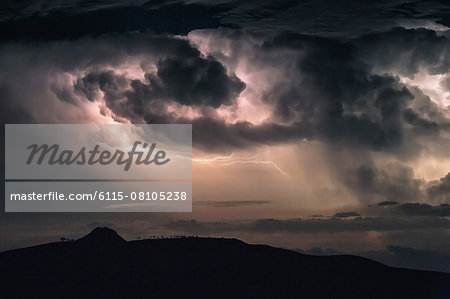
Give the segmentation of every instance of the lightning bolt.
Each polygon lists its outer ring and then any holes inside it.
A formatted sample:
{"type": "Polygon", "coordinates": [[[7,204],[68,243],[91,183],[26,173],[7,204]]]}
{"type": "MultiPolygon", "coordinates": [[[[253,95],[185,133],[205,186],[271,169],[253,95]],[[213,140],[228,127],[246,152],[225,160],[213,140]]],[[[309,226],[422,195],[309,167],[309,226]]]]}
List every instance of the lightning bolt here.
{"type": "Polygon", "coordinates": [[[215,164],[219,166],[229,166],[239,164],[261,164],[270,165],[278,172],[285,176],[289,177],[288,173],[279,167],[275,161],[271,160],[266,160],[258,159],[259,155],[255,155],[250,157],[237,157],[233,151],[230,155],[200,158],[193,158],[182,155],[187,153],[167,150],[165,151],[177,154],[175,155],[168,156],[172,159],[190,159],[195,162],[202,164],[215,164]]]}
{"type": "Polygon", "coordinates": [[[206,164],[210,162],[214,162],[227,160],[231,159],[234,155],[234,152],[227,156],[220,156],[212,158],[202,158],[204,159],[193,158],[192,161],[197,162],[199,162],[203,164],[206,164]]]}
{"type": "Polygon", "coordinates": [[[270,160],[269,161],[257,159],[258,155],[251,157],[247,157],[235,158],[235,154],[234,152],[227,156],[218,156],[211,158],[193,158],[192,161],[201,163],[202,164],[215,163],[220,166],[229,166],[237,164],[263,164],[272,165],[275,170],[279,172],[284,176],[288,176],[288,173],[280,168],[274,161],[270,160]]]}
{"type": "Polygon", "coordinates": [[[227,163],[221,164],[221,166],[229,166],[235,164],[269,164],[273,166],[277,171],[286,176],[288,176],[288,174],[287,172],[282,170],[274,161],[254,160],[246,160],[248,161],[236,160],[238,161],[234,161],[227,163]]]}

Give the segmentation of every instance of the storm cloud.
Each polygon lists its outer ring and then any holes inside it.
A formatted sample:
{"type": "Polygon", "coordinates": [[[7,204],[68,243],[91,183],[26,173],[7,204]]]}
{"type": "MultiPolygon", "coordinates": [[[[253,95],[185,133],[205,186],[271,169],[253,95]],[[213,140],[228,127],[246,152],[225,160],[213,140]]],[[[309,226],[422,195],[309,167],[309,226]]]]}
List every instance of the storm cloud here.
{"type": "MultiPolygon", "coordinates": [[[[408,85],[399,78],[405,71],[410,76],[423,69],[432,74],[443,74],[448,68],[448,39],[430,30],[397,28],[387,32],[363,36],[355,39],[345,40],[296,34],[282,34],[254,46],[255,55],[259,55],[257,63],[262,71],[269,72],[275,62],[261,59],[277,57],[277,53],[290,52],[291,70],[276,70],[287,77],[282,80],[268,83],[260,100],[271,109],[270,117],[258,125],[241,120],[233,122],[214,110],[226,106],[230,112],[239,108],[241,94],[248,86],[217,53],[203,53],[187,40],[179,37],[152,36],[137,34],[104,36],[92,42],[88,39],[77,42],[45,42],[31,54],[25,51],[31,44],[23,43],[3,47],[4,69],[10,69],[9,61],[15,61],[22,55],[22,63],[31,62],[19,67],[29,72],[46,69],[52,76],[49,88],[59,100],[80,105],[85,101],[96,101],[109,110],[116,121],[129,121],[137,123],[192,123],[194,127],[194,143],[203,148],[239,148],[261,144],[287,143],[294,139],[317,140],[339,146],[391,152],[400,154],[409,151],[420,152],[423,140],[434,141],[449,129],[449,121],[442,109],[419,90],[408,85]],[[384,55],[378,59],[373,49],[383,49],[388,45],[401,55],[401,65],[397,56],[384,55]],[[133,72],[117,72],[125,65],[135,67],[133,72]],[[65,81],[58,77],[58,73],[67,77],[65,81]],[[71,52],[71,60],[63,59],[71,52]],[[183,113],[184,109],[190,109],[191,113],[183,113]],[[39,62],[34,60],[39,54],[39,62]]],[[[25,91],[13,88],[11,97],[16,99],[25,91]]],[[[241,60],[249,53],[243,52],[241,60]]]]}

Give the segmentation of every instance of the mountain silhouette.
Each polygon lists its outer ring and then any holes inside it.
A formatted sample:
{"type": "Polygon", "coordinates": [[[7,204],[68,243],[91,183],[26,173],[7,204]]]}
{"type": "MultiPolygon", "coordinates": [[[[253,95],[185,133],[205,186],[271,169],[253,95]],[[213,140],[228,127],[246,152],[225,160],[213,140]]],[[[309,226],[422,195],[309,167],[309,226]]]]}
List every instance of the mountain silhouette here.
{"type": "Polygon", "coordinates": [[[47,297],[70,298],[128,298],[132,297],[181,298],[450,298],[450,274],[436,272],[394,268],[360,257],[347,255],[331,256],[310,256],[288,250],[262,245],[250,245],[236,239],[202,238],[195,237],[126,241],[110,228],[97,228],[84,237],[72,242],[57,242],[0,253],[0,285],[3,293],[15,298],[47,297]]]}
{"type": "Polygon", "coordinates": [[[117,232],[109,228],[105,227],[97,227],[91,232],[87,235],[77,240],[77,242],[91,243],[95,245],[99,245],[103,246],[108,245],[118,244],[126,242],[121,236],[117,234],[117,232]]]}

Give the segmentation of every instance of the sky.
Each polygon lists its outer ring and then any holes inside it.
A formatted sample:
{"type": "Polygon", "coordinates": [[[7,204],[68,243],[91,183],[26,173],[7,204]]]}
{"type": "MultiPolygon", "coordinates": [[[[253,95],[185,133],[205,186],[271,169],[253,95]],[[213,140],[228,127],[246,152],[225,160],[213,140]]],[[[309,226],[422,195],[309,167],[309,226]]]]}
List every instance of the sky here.
{"type": "Polygon", "coordinates": [[[0,251],[57,240],[61,237],[78,238],[97,226],[109,226],[128,239],[153,235],[194,235],[238,238],[251,243],[267,244],[313,254],[357,254],[397,266],[450,272],[450,110],[450,7],[446,1],[228,1],[58,1],[3,1],[0,7],[0,98],[3,123],[192,123],[193,130],[193,213],[0,213],[0,251]]]}

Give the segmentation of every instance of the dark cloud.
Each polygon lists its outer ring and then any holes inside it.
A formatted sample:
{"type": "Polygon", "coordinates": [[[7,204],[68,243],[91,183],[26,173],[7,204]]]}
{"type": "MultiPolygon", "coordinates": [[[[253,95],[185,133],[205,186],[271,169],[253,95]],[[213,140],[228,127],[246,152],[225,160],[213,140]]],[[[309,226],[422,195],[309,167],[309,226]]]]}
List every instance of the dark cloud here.
{"type": "Polygon", "coordinates": [[[293,249],[293,250],[303,254],[316,255],[322,256],[327,255],[339,255],[343,254],[343,252],[335,249],[329,248],[324,249],[320,247],[313,247],[307,250],[297,249],[293,249]]]}
{"type": "Polygon", "coordinates": [[[447,73],[450,67],[449,46],[448,38],[432,30],[421,28],[412,30],[408,30],[398,27],[385,32],[365,35],[351,41],[358,49],[358,55],[366,62],[374,65],[377,69],[381,69],[385,71],[395,71],[396,73],[411,77],[422,69],[427,71],[431,74],[438,74],[447,73]],[[385,49],[381,52],[376,49],[385,49]]]}
{"type": "MultiPolygon", "coordinates": [[[[73,86],[52,82],[49,87],[59,100],[77,104],[81,95],[90,101],[103,97],[106,107],[110,109],[119,121],[126,119],[139,123],[192,123],[194,127],[194,143],[204,149],[223,150],[265,144],[285,143],[297,139],[319,140],[339,147],[391,152],[401,155],[419,153],[423,146],[422,139],[431,142],[439,138],[441,131],[450,129],[450,123],[440,108],[418,90],[404,84],[395,75],[375,72],[377,68],[399,68],[396,57],[387,55],[377,58],[373,49],[386,48],[388,44],[398,52],[409,51],[405,56],[411,66],[407,69],[412,72],[426,64],[430,71],[437,72],[445,68],[448,62],[448,39],[428,30],[416,30],[394,29],[387,32],[369,35],[346,41],[328,38],[296,34],[281,34],[272,39],[266,38],[262,45],[254,45],[253,51],[269,59],[256,62],[276,69],[277,63],[271,60],[287,51],[294,53],[295,60],[290,63],[293,69],[281,83],[274,82],[265,93],[264,101],[274,109],[272,117],[257,125],[245,122],[229,123],[219,117],[213,109],[224,106],[233,106],[237,104],[236,99],[247,85],[212,55],[204,55],[186,39],[176,37],[131,33],[115,35],[107,35],[93,39],[86,38],[74,41],[43,43],[27,52],[30,43],[21,43],[3,47],[5,69],[18,68],[12,61],[22,58],[28,72],[34,69],[71,73],[78,77],[73,86]],[[134,59],[144,73],[143,79],[128,76],[114,71],[134,59]],[[182,106],[195,107],[198,115],[194,118],[175,114],[167,107],[173,102],[182,106]],[[72,54],[70,59],[66,59],[67,52],[72,54]]],[[[227,35],[228,39],[241,38],[246,33],[227,35]]]]}
{"type": "Polygon", "coordinates": [[[395,208],[405,215],[418,216],[429,216],[446,217],[450,216],[450,204],[443,204],[436,206],[431,205],[424,203],[404,203],[395,208]]]}
{"type": "Polygon", "coordinates": [[[202,205],[220,208],[239,207],[245,206],[264,205],[270,203],[270,201],[252,200],[231,200],[229,201],[196,201],[195,200],[194,205],[202,205]]]}
{"type": "Polygon", "coordinates": [[[354,217],[358,217],[362,216],[358,213],[352,211],[350,212],[340,212],[333,215],[332,217],[337,218],[343,218],[354,217]]]}
{"type": "MultiPolygon", "coordinates": [[[[346,41],[295,34],[283,34],[263,43],[262,50],[272,54],[288,50],[297,52],[297,72],[289,76],[282,85],[274,84],[263,100],[274,107],[273,121],[278,124],[284,124],[286,134],[268,131],[264,132],[262,143],[287,142],[292,138],[304,138],[320,140],[338,146],[390,152],[400,155],[410,155],[419,153],[423,147],[420,143],[421,138],[431,141],[440,138],[440,132],[449,130],[449,122],[442,110],[417,88],[405,85],[397,76],[385,73],[376,73],[377,68],[386,71],[399,69],[397,56],[381,55],[379,59],[373,56],[381,50],[391,46],[394,53],[404,53],[404,63],[410,65],[407,69],[399,71],[412,75],[425,66],[430,73],[441,73],[448,69],[448,58],[449,43],[446,37],[436,35],[435,31],[396,28],[391,31],[364,36],[354,40],[346,41]]],[[[227,124],[226,140],[230,140],[229,147],[252,145],[252,142],[242,142],[242,135],[233,135],[242,124],[227,124]]],[[[226,130],[216,119],[210,119],[209,131],[217,130],[217,134],[210,134],[220,138],[226,130]]],[[[266,122],[259,127],[266,128],[272,126],[266,122]]],[[[262,131],[253,126],[253,132],[262,131]]],[[[206,144],[212,140],[205,139],[206,144]]]]}
{"type": "MultiPolygon", "coordinates": [[[[264,44],[263,49],[277,51],[284,49],[293,49],[299,52],[297,77],[287,89],[274,85],[272,95],[266,100],[274,103],[276,108],[275,115],[285,121],[295,120],[310,129],[312,137],[340,144],[364,146],[375,150],[391,150],[408,142],[408,130],[405,125],[411,125],[413,130],[426,134],[439,132],[441,126],[440,121],[422,109],[418,111],[409,106],[416,100],[415,95],[393,76],[373,73],[374,68],[386,72],[391,70],[410,76],[423,67],[433,73],[441,73],[449,69],[448,39],[431,30],[395,28],[345,41],[309,35],[283,34],[264,44]]],[[[70,63],[79,68],[82,62],[89,65],[105,62],[114,63],[123,48],[127,56],[139,55],[147,51],[155,53],[159,60],[157,75],[147,75],[148,82],[131,82],[132,89],[126,96],[131,106],[119,107],[113,102],[114,112],[130,118],[154,121],[164,120],[164,116],[149,112],[143,103],[154,97],[169,96],[184,105],[203,105],[216,108],[223,104],[229,106],[244,87],[243,83],[233,75],[228,76],[222,64],[210,57],[200,57],[197,50],[184,41],[162,37],[149,39],[146,35],[130,34],[131,38],[97,39],[96,44],[105,44],[106,53],[99,55],[94,51],[82,61],[75,56],[68,62],[61,62],[52,55],[53,64],[63,65],[70,63]]],[[[139,3],[131,5],[87,5],[75,14],[69,3],[52,8],[44,15],[16,17],[17,21],[4,21],[4,27],[8,34],[24,37],[28,31],[38,35],[45,31],[55,35],[55,28],[62,27],[51,25],[54,15],[64,19],[64,30],[69,37],[81,37],[87,32],[91,35],[100,33],[127,32],[143,28],[158,28],[159,22],[169,29],[171,23],[177,23],[177,18],[171,18],[168,23],[152,15],[163,16],[166,10],[177,17],[179,9],[183,11],[182,24],[189,24],[189,18],[200,20],[220,12],[222,16],[229,16],[246,10],[253,11],[255,4],[244,3],[230,14],[223,14],[223,10],[231,9],[231,4],[222,5],[198,3],[190,4],[177,3],[164,5],[160,3],[150,2],[143,5],[139,3]],[[39,30],[32,21],[34,17],[51,23],[37,22],[40,26],[51,26],[52,30],[39,30]],[[90,17],[97,19],[97,15],[104,16],[102,23],[91,26],[90,17]],[[121,12],[120,22],[108,20],[108,16],[121,12]],[[72,16],[77,26],[79,33],[71,33],[72,16]],[[141,14],[152,23],[139,24],[141,14]],[[83,31],[83,25],[93,29],[83,31]],[[107,26],[107,30],[98,25],[107,26]]],[[[281,13],[298,14],[320,6],[306,7],[301,3],[286,3],[280,6],[262,2],[257,6],[268,14],[250,14],[248,18],[262,20],[281,13]]],[[[374,5],[369,10],[405,15],[403,8],[397,11],[396,5],[406,5],[400,2],[387,5],[374,5]]],[[[62,101],[74,101],[67,89],[53,88],[55,92],[62,101]]],[[[357,11],[369,9],[354,3],[347,5],[347,9],[357,11]]],[[[93,97],[88,88],[82,88],[88,98],[93,97]]],[[[238,135],[232,145],[243,145],[238,135]]],[[[186,31],[175,29],[174,33],[189,32],[190,28],[186,31]]],[[[211,130],[215,127],[219,129],[220,125],[211,124],[211,130]]],[[[327,3],[334,15],[333,5],[327,3]]],[[[159,114],[167,113],[164,109],[160,109],[159,114]]],[[[202,23],[199,28],[209,28],[202,23]]],[[[267,134],[268,143],[272,136],[267,134]]],[[[296,134],[302,139],[304,134],[296,134]]]]}
{"type": "Polygon", "coordinates": [[[206,58],[197,57],[178,59],[165,59],[157,63],[158,70],[157,75],[162,85],[169,97],[176,99],[181,105],[202,105],[217,108],[223,105],[231,105],[235,99],[245,87],[244,83],[238,79],[235,75],[227,76],[225,67],[210,56],[206,58]]]}
{"type": "Polygon", "coordinates": [[[368,201],[373,201],[377,199],[386,199],[383,205],[391,204],[394,202],[401,201],[403,202],[412,200],[422,198],[422,190],[421,188],[424,183],[424,180],[415,179],[413,169],[409,167],[399,164],[392,164],[388,170],[380,169],[372,165],[362,165],[350,171],[345,181],[346,185],[352,189],[359,197],[368,201]]]}
{"type": "MultiPolygon", "coordinates": [[[[299,52],[297,77],[292,78],[291,85],[282,89],[275,87],[265,101],[275,102],[277,109],[275,115],[286,121],[296,118],[312,125],[316,137],[335,143],[386,151],[395,151],[413,142],[411,136],[413,131],[416,138],[418,134],[437,134],[439,130],[448,126],[448,120],[435,104],[415,90],[409,88],[395,76],[386,74],[391,70],[398,70],[399,74],[404,72],[411,76],[425,66],[430,73],[444,73],[448,70],[449,60],[449,43],[447,38],[425,29],[409,30],[398,28],[390,31],[376,34],[366,35],[350,41],[341,41],[328,38],[295,34],[280,35],[262,45],[268,51],[279,51],[283,49],[291,49],[299,52]],[[380,49],[392,49],[392,56],[385,51],[380,49]],[[405,70],[399,70],[404,64],[409,65],[405,70]],[[401,61],[397,55],[404,55],[401,61]],[[381,69],[383,73],[376,73],[381,69]]],[[[421,146],[415,145],[414,150],[419,150],[421,146]]]]}
{"type": "Polygon", "coordinates": [[[35,2],[35,8],[31,5],[24,5],[27,1],[21,3],[10,2],[0,12],[0,41],[21,39],[44,40],[74,39],[86,36],[96,36],[109,33],[138,32],[157,33],[186,34],[192,30],[202,28],[216,28],[222,24],[217,15],[230,9],[230,5],[226,4],[208,5],[197,3],[184,3],[180,1],[165,2],[161,1],[149,1],[126,4],[122,3],[97,3],[100,1],[81,1],[85,4],[80,6],[80,1],[61,3],[53,3],[49,2],[36,5],[39,1],[35,2]]]}
{"type": "Polygon", "coordinates": [[[384,216],[388,215],[393,216],[399,216],[432,217],[450,217],[450,205],[445,203],[441,204],[434,205],[426,203],[420,202],[411,202],[401,203],[388,201],[384,201],[376,205],[368,206],[377,210],[380,214],[384,216]],[[378,207],[382,207],[384,209],[379,210],[378,207]]]}
{"type": "Polygon", "coordinates": [[[376,205],[381,206],[388,206],[397,205],[398,203],[399,202],[391,201],[382,201],[384,202],[380,202],[376,205]]]}
{"type": "Polygon", "coordinates": [[[448,78],[445,78],[440,81],[440,85],[445,89],[449,91],[450,91],[450,77],[446,77],[448,78]]]}
{"type": "MultiPolygon", "coordinates": [[[[408,30],[397,28],[385,33],[374,34],[347,41],[295,34],[282,34],[263,44],[261,50],[276,53],[287,49],[297,51],[297,73],[292,75],[280,86],[275,84],[266,95],[264,100],[275,107],[273,115],[274,124],[267,123],[257,126],[252,126],[251,140],[243,140],[242,124],[226,124],[215,118],[199,120],[216,139],[229,140],[228,147],[238,147],[247,146],[259,142],[266,143],[287,142],[294,138],[316,139],[340,146],[394,152],[402,155],[406,153],[418,153],[422,147],[418,142],[419,138],[438,139],[440,131],[449,129],[449,122],[440,108],[419,90],[406,85],[393,75],[373,73],[375,69],[397,69],[398,57],[386,55],[377,59],[373,55],[388,46],[394,48],[396,53],[409,52],[404,55],[410,67],[404,71],[413,74],[426,65],[431,73],[439,73],[448,68],[448,41],[446,37],[436,35],[435,31],[423,30],[408,30]],[[284,124],[284,132],[261,130],[284,124]],[[255,135],[258,131],[265,135],[260,137],[255,135]],[[403,40],[397,38],[406,35],[403,40]]],[[[210,138],[205,138],[198,143],[205,142],[205,146],[214,148],[217,141],[210,138]]],[[[227,147],[225,142],[220,146],[227,147]]]]}
{"type": "Polygon", "coordinates": [[[206,150],[221,151],[227,150],[230,148],[242,148],[266,144],[271,144],[284,143],[302,138],[307,138],[313,136],[310,128],[299,123],[289,125],[285,125],[273,123],[264,123],[259,125],[255,125],[249,122],[237,122],[233,124],[227,123],[218,119],[209,117],[201,117],[192,120],[193,130],[193,141],[194,145],[206,150]]]}
{"type": "Polygon", "coordinates": [[[346,1],[344,6],[340,3],[324,0],[311,2],[307,1],[288,1],[274,2],[269,0],[259,1],[206,1],[202,0],[190,1],[153,1],[137,0],[125,1],[59,1],[32,0],[28,1],[8,1],[2,5],[0,12],[2,39],[12,39],[18,36],[39,39],[53,39],[76,38],[86,35],[96,35],[114,32],[123,32],[132,31],[180,34],[185,34],[194,29],[223,27],[240,28],[260,34],[269,34],[287,30],[323,36],[345,38],[373,32],[385,31],[395,26],[438,28],[440,24],[449,25],[449,14],[445,0],[426,2],[397,0],[362,3],[357,0],[346,1]]]}
{"type": "Polygon", "coordinates": [[[362,165],[350,170],[344,179],[344,183],[362,199],[372,202],[377,199],[386,199],[376,204],[376,206],[383,207],[393,207],[398,210],[406,211],[410,209],[410,212],[416,211],[418,213],[422,212],[437,215],[445,212],[448,208],[446,203],[450,200],[450,173],[438,180],[426,182],[424,179],[416,179],[412,168],[399,164],[391,164],[385,169],[380,169],[372,165],[362,165]],[[422,201],[434,203],[444,203],[439,206],[435,206],[423,203],[414,203],[414,201],[422,201]]]}
{"type": "MultiPolygon", "coordinates": [[[[16,124],[27,123],[32,122],[33,118],[30,112],[26,109],[21,107],[14,102],[12,102],[7,105],[3,105],[0,111],[0,116],[4,124],[16,124]]],[[[13,91],[10,90],[8,86],[3,86],[5,85],[0,84],[0,97],[3,99],[10,99],[13,95],[13,91]]],[[[2,151],[4,150],[4,146],[2,146],[2,151]]],[[[2,130],[2,134],[4,134],[4,130],[2,130]]],[[[4,141],[4,137],[0,140],[4,141]]],[[[4,158],[4,155],[0,156],[4,158]]]]}
{"type": "Polygon", "coordinates": [[[413,215],[448,216],[449,210],[447,203],[450,197],[450,173],[439,180],[426,182],[424,179],[415,179],[413,169],[400,164],[391,164],[386,170],[378,168],[372,165],[362,165],[350,171],[344,181],[348,187],[352,190],[362,199],[366,201],[373,201],[378,198],[387,199],[376,204],[378,207],[391,207],[400,212],[413,215]],[[435,206],[425,203],[414,203],[415,200],[427,201],[442,204],[435,206]]]}
{"type": "Polygon", "coordinates": [[[432,185],[428,188],[427,193],[429,197],[433,200],[439,201],[442,202],[449,202],[450,198],[450,173],[449,173],[444,177],[442,178],[438,181],[433,181],[429,184],[432,185]]]}
{"type": "Polygon", "coordinates": [[[201,234],[219,233],[236,230],[233,225],[225,222],[199,222],[195,220],[179,220],[175,221],[171,221],[170,223],[166,224],[166,228],[173,230],[192,233],[201,234]]]}
{"type": "Polygon", "coordinates": [[[386,31],[394,26],[401,25],[415,27],[429,26],[437,28],[440,23],[449,26],[449,12],[447,8],[448,4],[445,0],[435,1],[417,1],[409,0],[377,1],[363,2],[356,0],[345,1],[345,4],[340,2],[323,0],[313,1],[285,1],[275,2],[268,0],[261,1],[241,1],[241,5],[223,14],[223,18],[225,22],[238,25],[245,29],[266,33],[286,30],[300,32],[322,36],[346,38],[350,36],[358,36],[370,32],[386,31]]]}
{"type": "Polygon", "coordinates": [[[166,228],[173,230],[199,234],[214,234],[228,232],[255,232],[269,234],[281,232],[290,233],[318,233],[359,232],[378,231],[382,232],[393,231],[421,230],[434,229],[446,229],[450,226],[450,221],[444,218],[438,217],[407,218],[389,217],[356,217],[348,219],[335,218],[319,219],[307,219],[303,220],[299,219],[282,220],[278,219],[263,219],[245,223],[209,222],[199,222],[195,220],[181,220],[173,221],[167,224],[166,228]]]}
{"type": "MultiPolygon", "coordinates": [[[[77,92],[84,94],[91,102],[100,97],[98,92],[102,92],[105,103],[117,116],[125,117],[135,122],[160,122],[177,121],[177,119],[171,119],[165,108],[168,101],[173,101],[186,106],[207,106],[218,109],[221,105],[231,105],[246,85],[234,75],[228,75],[225,67],[211,56],[204,57],[195,49],[190,47],[186,41],[177,40],[173,43],[168,39],[163,39],[171,45],[186,48],[190,51],[175,51],[167,58],[160,59],[155,65],[157,69],[156,73],[145,73],[145,82],[138,79],[128,79],[123,75],[119,75],[110,70],[99,71],[95,70],[78,79],[74,87],[77,92]]],[[[155,42],[160,42],[159,38],[155,42]]]]}

